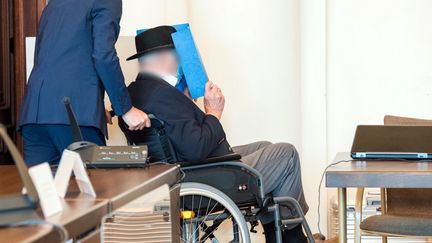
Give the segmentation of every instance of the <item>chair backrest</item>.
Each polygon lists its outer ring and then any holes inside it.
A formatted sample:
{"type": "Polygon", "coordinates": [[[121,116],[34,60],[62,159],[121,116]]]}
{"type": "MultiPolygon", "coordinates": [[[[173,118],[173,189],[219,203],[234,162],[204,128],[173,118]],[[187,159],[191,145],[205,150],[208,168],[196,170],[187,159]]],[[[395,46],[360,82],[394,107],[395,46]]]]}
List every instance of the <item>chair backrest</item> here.
{"type": "MultiPolygon", "coordinates": [[[[390,189],[386,189],[387,214],[406,216],[432,217],[432,209],[431,205],[432,193],[432,189],[392,189],[388,188],[390,189]]],[[[425,125],[432,125],[432,120],[421,119],[393,116],[384,116],[384,125],[418,125],[420,126],[425,125]]]]}
{"type": "Polygon", "coordinates": [[[164,122],[158,119],[154,115],[149,115],[151,122],[152,126],[139,131],[130,132],[127,126],[123,120],[119,117],[119,125],[121,129],[125,135],[127,140],[130,145],[148,145],[148,150],[149,158],[150,162],[174,162],[178,161],[175,151],[172,146],[168,136],[165,131],[164,122]]]}
{"type": "Polygon", "coordinates": [[[432,126],[432,120],[422,119],[412,118],[396,116],[386,115],[384,118],[384,124],[387,125],[409,125],[428,126],[432,126]]]}

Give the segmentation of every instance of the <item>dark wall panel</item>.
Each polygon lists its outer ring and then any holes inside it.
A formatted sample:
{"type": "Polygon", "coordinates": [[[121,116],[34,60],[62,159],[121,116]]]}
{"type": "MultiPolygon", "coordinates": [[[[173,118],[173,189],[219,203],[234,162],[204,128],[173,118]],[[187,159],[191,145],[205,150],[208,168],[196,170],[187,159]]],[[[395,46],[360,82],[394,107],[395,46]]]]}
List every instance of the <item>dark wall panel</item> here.
{"type": "MultiPolygon", "coordinates": [[[[20,137],[16,132],[16,122],[20,107],[24,94],[26,83],[26,65],[25,38],[31,36],[35,36],[37,31],[37,26],[39,18],[45,4],[46,0],[0,0],[0,20],[1,18],[0,28],[0,123],[5,124],[8,128],[9,133],[14,139],[20,149],[22,148],[22,141],[20,137]]],[[[10,163],[11,161],[0,140],[0,164],[10,163]]]]}
{"type": "MultiPolygon", "coordinates": [[[[13,17],[12,10],[13,4],[12,0],[2,0],[0,3],[1,24],[0,22],[0,44],[1,48],[0,53],[0,123],[4,124],[9,129],[9,133],[13,136],[15,135],[14,128],[15,119],[13,106],[14,98],[13,65],[13,17]]],[[[0,142],[0,163],[6,163],[11,160],[2,142],[0,142]]]]}

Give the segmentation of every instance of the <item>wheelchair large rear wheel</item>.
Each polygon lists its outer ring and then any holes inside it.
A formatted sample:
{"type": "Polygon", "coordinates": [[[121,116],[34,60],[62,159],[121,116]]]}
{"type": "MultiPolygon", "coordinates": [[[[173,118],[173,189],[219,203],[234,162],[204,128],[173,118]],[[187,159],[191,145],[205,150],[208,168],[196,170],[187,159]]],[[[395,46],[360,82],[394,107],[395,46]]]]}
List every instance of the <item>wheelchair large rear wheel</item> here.
{"type": "Polygon", "coordinates": [[[250,243],[250,237],[248,228],[244,216],[236,205],[229,197],[219,190],[213,187],[199,183],[188,182],[181,184],[180,194],[181,226],[181,243],[203,243],[208,242],[215,243],[219,242],[246,243],[250,243]]]}

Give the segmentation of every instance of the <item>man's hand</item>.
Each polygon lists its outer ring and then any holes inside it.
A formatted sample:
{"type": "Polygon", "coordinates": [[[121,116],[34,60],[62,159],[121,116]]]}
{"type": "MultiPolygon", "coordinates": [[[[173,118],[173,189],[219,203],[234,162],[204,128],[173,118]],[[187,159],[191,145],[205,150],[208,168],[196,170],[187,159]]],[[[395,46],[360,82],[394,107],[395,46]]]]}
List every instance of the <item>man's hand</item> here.
{"type": "Polygon", "coordinates": [[[209,81],[210,82],[207,82],[205,87],[204,104],[206,114],[212,115],[216,117],[216,118],[220,120],[223,112],[225,103],[225,99],[222,93],[220,88],[216,85],[209,81]]]}
{"type": "Polygon", "coordinates": [[[105,109],[105,113],[106,119],[107,124],[108,124],[112,125],[113,124],[112,119],[112,117],[110,111],[109,111],[105,109]]]}
{"type": "Polygon", "coordinates": [[[132,107],[129,111],[122,116],[122,117],[124,121],[128,126],[130,128],[128,129],[133,131],[145,129],[143,128],[147,127],[151,127],[151,122],[147,114],[138,109],[134,107],[132,107]]]}

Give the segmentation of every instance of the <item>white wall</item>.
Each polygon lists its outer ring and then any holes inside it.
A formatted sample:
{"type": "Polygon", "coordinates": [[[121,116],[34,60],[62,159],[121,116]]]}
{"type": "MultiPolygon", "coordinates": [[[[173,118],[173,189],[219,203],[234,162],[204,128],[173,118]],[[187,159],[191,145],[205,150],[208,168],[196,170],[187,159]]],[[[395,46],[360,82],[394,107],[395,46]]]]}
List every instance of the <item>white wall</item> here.
{"type": "Polygon", "coordinates": [[[188,6],[188,0],[123,0],[123,15],[121,21],[121,36],[134,36],[137,29],[148,28],[165,24],[169,24],[182,23],[187,20],[188,6]]]}
{"type": "MultiPolygon", "coordinates": [[[[301,116],[302,164],[303,185],[310,208],[307,217],[309,223],[313,231],[317,232],[318,210],[318,196],[319,182],[327,162],[327,114],[326,85],[326,1],[318,0],[302,0],[300,8],[301,50],[300,61],[301,89],[301,116]]],[[[322,187],[321,200],[321,228],[325,234],[327,222],[327,203],[325,189],[326,188],[322,187]]]]}
{"type": "Polygon", "coordinates": [[[432,118],[432,112],[430,108],[432,88],[432,31],[430,24],[432,17],[429,11],[432,7],[432,1],[424,0],[402,0],[398,1],[390,0],[328,0],[328,120],[328,137],[329,155],[333,156],[337,151],[349,151],[356,124],[381,124],[384,114],[391,114],[428,118],[432,118]]]}
{"type": "MultiPolygon", "coordinates": [[[[358,124],[382,124],[384,115],[389,114],[432,119],[432,111],[430,107],[432,88],[432,29],[430,29],[432,1],[421,0],[327,0],[327,90],[328,158],[330,162],[338,151],[349,151],[354,134],[355,128],[358,124]]],[[[354,201],[354,190],[350,190],[349,195],[349,200],[354,201]]],[[[329,198],[334,196],[334,191],[330,191],[329,198]]]]}

